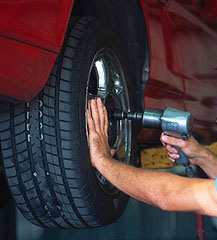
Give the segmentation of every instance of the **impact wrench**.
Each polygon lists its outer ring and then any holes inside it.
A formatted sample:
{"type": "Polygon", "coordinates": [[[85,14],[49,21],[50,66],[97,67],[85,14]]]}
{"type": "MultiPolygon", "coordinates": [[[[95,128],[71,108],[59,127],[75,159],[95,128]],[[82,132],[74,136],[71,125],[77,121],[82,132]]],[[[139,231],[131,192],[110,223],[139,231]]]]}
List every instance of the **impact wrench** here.
{"type": "MultiPolygon", "coordinates": [[[[168,107],[163,110],[151,108],[146,108],[143,113],[139,112],[131,113],[133,112],[123,112],[121,111],[109,112],[109,119],[118,120],[124,120],[124,119],[141,122],[144,128],[161,129],[166,135],[171,136],[177,138],[182,138],[183,140],[187,140],[190,138],[193,128],[193,118],[191,113],[171,108],[168,107]]],[[[180,158],[176,160],[176,163],[179,163],[185,166],[185,170],[188,177],[193,177],[193,171],[190,165],[189,159],[178,146],[172,146],[179,151],[180,158]]]]}
{"type": "MultiPolygon", "coordinates": [[[[138,121],[142,124],[144,128],[161,129],[166,135],[185,140],[189,139],[193,130],[193,118],[191,113],[171,108],[168,107],[163,110],[159,109],[150,108],[146,108],[143,113],[139,112],[131,113],[133,112],[125,112],[121,111],[109,112],[109,120],[123,120],[125,119],[134,121],[138,121]]],[[[176,163],[182,164],[185,168],[186,176],[193,178],[194,174],[192,169],[190,165],[189,159],[178,146],[172,146],[179,151],[180,158],[176,160],[176,163]]],[[[197,228],[197,239],[201,240],[205,239],[204,232],[204,221],[202,215],[196,214],[197,228]]]]}

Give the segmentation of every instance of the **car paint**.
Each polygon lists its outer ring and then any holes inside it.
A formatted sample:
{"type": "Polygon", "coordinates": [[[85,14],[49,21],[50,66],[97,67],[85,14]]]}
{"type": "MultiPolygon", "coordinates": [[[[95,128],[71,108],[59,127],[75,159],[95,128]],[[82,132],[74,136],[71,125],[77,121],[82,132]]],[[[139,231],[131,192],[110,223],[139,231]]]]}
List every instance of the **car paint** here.
{"type": "Polygon", "coordinates": [[[52,1],[48,0],[22,0],[24,1],[16,0],[9,0],[11,1],[0,0],[0,36],[4,36],[11,39],[16,40],[20,42],[24,42],[35,47],[38,47],[53,52],[57,53],[60,51],[65,35],[66,30],[69,20],[74,0],[66,0],[62,1],[56,0],[52,1]]]}
{"type": "MultiPolygon", "coordinates": [[[[177,48],[177,55],[178,59],[182,59],[185,61],[179,61],[180,69],[180,73],[185,83],[185,95],[186,95],[184,103],[186,109],[194,115],[195,128],[198,128],[198,133],[201,128],[209,130],[210,134],[216,132],[216,126],[215,122],[216,118],[216,107],[217,71],[214,69],[217,63],[217,16],[212,15],[207,8],[202,8],[198,6],[192,9],[191,4],[186,4],[190,1],[184,0],[177,0],[172,3],[177,5],[175,7],[170,4],[170,15],[173,10],[172,20],[175,24],[175,30],[174,35],[178,36],[175,41],[177,48]]],[[[214,134],[212,138],[216,138],[214,134]]],[[[206,2],[210,4],[209,0],[206,2]]]]}
{"type": "MultiPolygon", "coordinates": [[[[146,6],[150,28],[151,55],[150,76],[145,91],[144,103],[146,107],[155,107],[164,108],[168,106],[189,111],[193,114],[194,120],[194,128],[198,138],[204,143],[210,142],[215,140],[216,124],[216,106],[217,72],[215,68],[217,64],[217,32],[216,11],[212,7],[212,12],[209,11],[211,2],[207,1],[209,8],[202,9],[194,0],[148,0],[146,6]]],[[[152,131],[143,130],[139,136],[140,142],[150,138],[152,131]]],[[[213,0],[212,4],[217,5],[213,0]]]]}
{"type": "Polygon", "coordinates": [[[5,95],[8,97],[25,101],[27,101],[38,94],[45,84],[49,76],[54,63],[56,59],[56,54],[50,52],[39,48],[36,48],[26,44],[2,37],[0,37],[0,46],[1,50],[0,59],[0,94],[5,95]]]}
{"type": "MultiPolygon", "coordinates": [[[[195,126],[197,131],[211,130],[216,131],[215,124],[214,126],[216,100],[215,95],[217,71],[213,69],[217,63],[217,58],[216,36],[217,32],[216,24],[217,8],[214,0],[207,0],[208,3],[207,8],[203,9],[193,0],[140,0],[146,22],[148,35],[150,60],[149,73],[149,77],[144,94],[144,102],[146,107],[154,107],[163,108],[168,106],[193,112],[195,120],[195,126]],[[206,46],[203,45],[209,41],[208,51],[206,46]],[[189,42],[189,33],[191,38],[191,42],[189,42]],[[210,116],[209,120],[206,116],[210,116]]],[[[37,1],[17,0],[6,1],[0,0],[0,46],[1,50],[0,59],[0,94],[20,100],[27,101],[36,96],[43,87],[48,78],[58,53],[61,49],[74,1],[72,0],[58,1],[42,0],[37,1]]],[[[140,136],[149,135],[143,132],[140,136]]]]}
{"type": "Polygon", "coordinates": [[[11,0],[11,1],[0,0],[0,47],[1,51],[0,58],[0,94],[16,99],[24,101],[28,101],[29,100],[38,94],[45,84],[48,78],[57,56],[62,46],[74,1],[73,0],[55,1],[46,0],[30,1],[11,0]]]}

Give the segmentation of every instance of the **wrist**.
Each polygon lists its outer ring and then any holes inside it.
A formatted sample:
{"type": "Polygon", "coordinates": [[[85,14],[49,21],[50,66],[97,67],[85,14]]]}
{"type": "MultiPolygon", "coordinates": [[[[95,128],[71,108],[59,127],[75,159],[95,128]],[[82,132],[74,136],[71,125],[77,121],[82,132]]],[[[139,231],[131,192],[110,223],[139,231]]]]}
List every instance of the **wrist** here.
{"type": "Polygon", "coordinates": [[[201,167],[202,165],[203,167],[203,164],[207,162],[207,160],[210,156],[211,152],[210,152],[205,148],[201,146],[201,148],[197,153],[197,157],[196,155],[193,159],[195,163],[196,164],[201,167]]]}
{"type": "Polygon", "coordinates": [[[94,166],[98,171],[102,173],[104,170],[104,169],[108,168],[108,165],[111,164],[112,160],[112,157],[105,155],[102,156],[96,159],[95,163],[94,161],[94,166]]]}

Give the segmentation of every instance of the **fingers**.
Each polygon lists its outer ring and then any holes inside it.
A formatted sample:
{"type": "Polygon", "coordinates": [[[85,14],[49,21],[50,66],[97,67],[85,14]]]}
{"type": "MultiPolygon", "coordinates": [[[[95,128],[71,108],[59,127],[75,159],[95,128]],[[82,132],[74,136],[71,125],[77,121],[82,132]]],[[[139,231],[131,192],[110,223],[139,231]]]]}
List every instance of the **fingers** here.
{"type": "Polygon", "coordinates": [[[88,102],[88,109],[87,114],[89,111],[90,116],[92,116],[91,109],[90,99],[88,102]]]}
{"type": "Polygon", "coordinates": [[[96,98],[98,99],[92,99],[88,101],[88,109],[89,111],[87,113],[88,121],[88,125],[90,124],[92,128],[94,127],[96,132],[102,132],[106,134],[107,136],[108,128],[108,115],[105,107],[104,107],[102,102],[100,98],[96,98]],[[94,126],[93,125],[94,123],[94,126]]]}
{"type": "Polygon", "coordinates": [[[177,154],[178,152],[178,150],[172,146],[168,144],[166,146],[167,151],[171,153],[172,154],[177,154]]]}
{"type": "Polygon", "coordinates": [[[110,152],[112,157],[115,155],[116,151],[115,149],[111,149],[110,152]]]}
{"type": "Polygon", "coordinates": [[[106,135],[108,135],[108,129],[109,123],[108,119],[108,115],[105,105],[103,109],[104,111],[105,119],[105,123],[104,130],[106,135]]]}
{"type": "Polygon", "coordinates": [[[178,151],[178,150],[169,144],[164,141],[164,139],[168,137],[168,136],[163,133],[162,132],[161,137],[160,139],[163,145],[164,146],[165,146],[168,152],[169,153],[173,155],[170,157],[178,156],[179,158],[178,151]]]}
{"type": "Polygon", "coordinates": [[[171,158],[168,159],[173,163],[177,162],[176,161],[175,159],[171,158]]]}
{"type": "Polygon", "coordinates": [[[90,101],[90,105],[91,115],[95,126],[95,130],[98,132],[100,132],[100,119],[99,112],[96,99],[91,99],[90,101]]]}
{"type": "Polygon", "coordinates": [[[97,105],[97,106],[99,114],[99,118],[101,131],[105,132],[104,131],[105,127],[105,116],[104,107],[100,98],[98,98],[96,99],[97,105]]]}
{"type": "Polygon", "coordinates": [[[163,139],[164,133],[162,132],[160,139],[161,142],[163,146],[166,146],[166,144],[163,139]]]}
{"type": "Polygon", "coordinates": [[[171,145],[176,145],[177,147],[177,142],[176,140],[178,139],[170,137],[166,135],[163,133],[162,132],[160,139],[164,147],[165,146],[166,148],[169,156],[169,160],[174,163],[175,161],[177,161],[175,160],[180,158],[179,151],[171,145]]]}
{"type": "Polygon", "coordinates": [[[180,155],[179,154],[175,154],[171,153],[168,152],[169,157],[173,159],[179,159],[180,157],[180,155]]]}
{"type": "Polygon", "coordinates": [[[165,135],[163,135],[161,139],[162,139],[163,142],[167,144],[176,146],[181,147],[179,148],[185,147],[186,142],[181,139],[176,138],[165,135]]]}
{"type": "Polygon", "coordinates": [[[94,122],[91,116],[90,109],[87,109],[86,113],[88,114],[86,114],[87,120],[88,128],[90,132],[92,131],[96,131],[94,122]]]}

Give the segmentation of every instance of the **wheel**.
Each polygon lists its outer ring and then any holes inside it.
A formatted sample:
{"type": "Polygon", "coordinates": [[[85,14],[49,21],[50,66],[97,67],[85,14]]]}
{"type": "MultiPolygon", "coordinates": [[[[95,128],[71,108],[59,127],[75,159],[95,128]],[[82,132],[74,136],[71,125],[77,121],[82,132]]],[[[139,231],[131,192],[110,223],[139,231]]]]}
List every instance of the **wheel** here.
{"type": "MultiPolygon", "coordinates": [[[[50,77],[44,88],[37,97],[29,102],[14,104],[3,101],[0,105],[0,132],[2,153],[5,171],[10,189],[18,207],[24,216],[34,224],[42,227],[53,228],[84,228],[104,226],[113,222],[121,215],[129,198],[111,184],[98,172],[90,164],[87,131],[87,124],[85,115],[88,99],[98,96],[102,98],[109,111],[117,109],[127,111],[134,110],[135,96],[134,87],[121,41],[113,31],[92,17],[84,17],[77,21],[68,35],[51,73],[50,77]]],[[[136,135],[130,121],[109,122],[109,140],[110,146],[116,149],[115,158],[131,165],[136,158],[135,149],[136,135]]]]}

